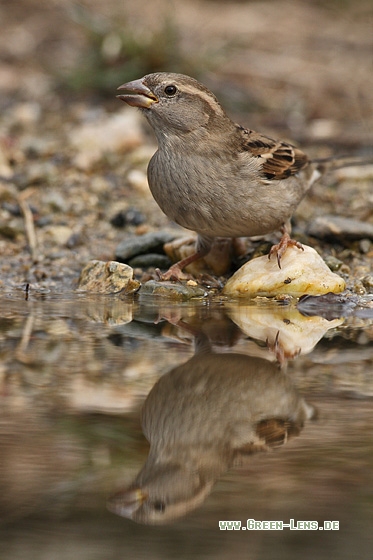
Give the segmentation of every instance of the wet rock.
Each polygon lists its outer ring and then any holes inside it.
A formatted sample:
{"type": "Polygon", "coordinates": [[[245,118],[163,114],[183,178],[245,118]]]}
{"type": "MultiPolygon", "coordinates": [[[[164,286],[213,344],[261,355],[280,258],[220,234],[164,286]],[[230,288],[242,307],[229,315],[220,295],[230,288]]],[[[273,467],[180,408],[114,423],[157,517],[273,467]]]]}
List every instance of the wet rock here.
{"type": "Polygon", "coordinates": [[[307,231],[308,235],[322,239],[341,240],[339,241],[351,240],[368,239],[373,240],[373,225],[362,221],[344,217],[331,215],[319,216],[312,222],[308,226],[307,231]]]}
{"type": "Polygon", "coordinates": [[[329,321],[342,317],[347,317],[351,315],[357,307],[359,300],[357,296],[353,295],[327,293],[327,294],[318,296],[308,295],[301,297],[297,305],[297,308],[302,315],[307,317],[316,316],[322,317],[329,321]]]}
{"type": "Polygon", "coordinates": [[[133,269],[127,265],[113,261],[103,262],[105,261],[91,260],[85,267],[81,273],[79,281],[79,289],[90,292],[111,294],[120,292],[131,293],[139,289],[140,283],[133,279],[133,269]]]}
{"type": "Polygon", "coordinates": [[[140,268],[147,269],[152,267],[157,268],[164,270],[168,269],[172,264],[169,258],[165,255],[154,253],[147,253],[149,254],[139,255],[129,260],[128,264],[133,268],[140,268]]]}
{"type": "Polygon", "coordinates": [[[157,253],[164,254],[163,248],[164,244],[174,239],[176,235],[165,231],[158,232],[153,232],[138,236],[133,236],[125,239],[117,246],[115,255],[117,260],[121,262],[127,262],[132,257],[143,254],[150,253],[157,253]]]}
{"type": "Polygon", "coordinates": [[[304,252],[294,247],[289,247],[281,261],[282,268],[280,269],[275,258],[269,259],[265,256],[254,259],[244,265],[229,279],[223,291],[225,295],[232,297],[249,297],[263,296],[272,297],[282,294],[286,294],[296,297],[306,294],[318,295],[330,292],[339,293],[345,289],[345,282],[341,277],[331,272],[322,259],[313,248],[304,245],[304,252]]]}
{"type": "Polygon", "coordinates": [[[159,282],[151,280],[142,285],[139,291],[139,296],[153,296],[178,301],[186,301],[195,298],[201,298],[207,295],[206,291],[202,288],[194,285],[196,283],[186,284],[167,282],[159,282]]]}

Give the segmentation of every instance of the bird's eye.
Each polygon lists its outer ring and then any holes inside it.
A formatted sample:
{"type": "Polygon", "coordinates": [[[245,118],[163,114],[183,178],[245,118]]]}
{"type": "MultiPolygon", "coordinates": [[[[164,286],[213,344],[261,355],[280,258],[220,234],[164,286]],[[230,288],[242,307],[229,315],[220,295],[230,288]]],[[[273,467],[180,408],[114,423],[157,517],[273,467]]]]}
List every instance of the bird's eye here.
{"type": "Polygon", "coordinates": [[[164,90],[165,94],[170,97],[174,96],[176,94],[177,90],[176,86],[172,85],[169,85],[164,88],[164,90]]]}
{"type": "Polygon", "coordinates": [[[164,512],[166,508],[166,504],[164,502],[160,501],[156,501],[153,503],[153,507],[155,511],[162,513],[164,512]]]}

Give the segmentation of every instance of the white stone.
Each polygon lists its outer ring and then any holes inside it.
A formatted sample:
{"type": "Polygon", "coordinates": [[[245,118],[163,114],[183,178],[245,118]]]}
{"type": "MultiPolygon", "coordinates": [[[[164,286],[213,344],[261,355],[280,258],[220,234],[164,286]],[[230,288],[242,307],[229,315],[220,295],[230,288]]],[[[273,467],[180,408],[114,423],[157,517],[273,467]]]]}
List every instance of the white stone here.
{"type": "Polygon", "coordinates": [[[294,247],[289,247],[281,259],[281,270],[278,266],[275,255],[270,259],[266,256],[259,257],[250,261],[242,266],[228,281],[223,291],[225,295],[232,297],[240,297],[253,298],[257,296],[273,297],[282,294],[286,294],[299,297],[305,294],[314,295],[319,295],[331,292],[340,294],[345,288],[345,281],[338,275],[332,272],[313,248],[303,245],[304,250],[294,247]]]}

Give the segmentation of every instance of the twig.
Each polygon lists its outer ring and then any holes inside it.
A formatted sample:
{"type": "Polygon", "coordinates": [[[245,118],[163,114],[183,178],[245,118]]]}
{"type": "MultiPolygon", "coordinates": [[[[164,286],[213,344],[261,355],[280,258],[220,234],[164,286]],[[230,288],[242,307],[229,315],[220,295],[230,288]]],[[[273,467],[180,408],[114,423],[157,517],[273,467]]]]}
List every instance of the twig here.
{"type": "Polygon", "coordinates": [[[19,195],[18,199],[21,210],[23,214],[25,226],[25,230],[31,254],[33,261],[37,260],[37,241],[32,212],[30,207],[26,200],[34,191],[34,189],[27,189],[19,195]]]}
{"type": "Polygon", "coordinates": [[[27,363],[27,350],[31,337],[34,324],[35,317],[32,311],[28,316],[24,325],[21,339],[15,351],[15,355],[18,360],[23,363],[27,363]]]}

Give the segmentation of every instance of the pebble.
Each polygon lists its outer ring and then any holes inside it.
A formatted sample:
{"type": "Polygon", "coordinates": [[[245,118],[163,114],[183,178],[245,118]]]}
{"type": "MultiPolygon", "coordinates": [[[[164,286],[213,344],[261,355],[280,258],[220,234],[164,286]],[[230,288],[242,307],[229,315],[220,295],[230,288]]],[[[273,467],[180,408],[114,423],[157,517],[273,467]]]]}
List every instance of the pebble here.
{"type": "Polygon", "coordinates": [[[142,171],[137,169],[132,169],[127,175],[127,181],[129,185],[135,189],[140,193],[145,193],[149,197],[149,189],[147,177],[146,173],[142,171]]]}
{"type": "Polygon", "coordinates": [[[177,301],[187,301],[196,298],[200,299],[206,296],[207,292],[201,287],[188,284],[169,282],[159,282],[152,280],[150,280],[141,286],[139,293],[140,297],[145,296],[157,297],[177,301]]]}
{"type": "Polygon", "coordinates": [[[288,248],[281,260],[281,270],[278,266],[276,258],[268,259],[268,256],[259,257],[250,261],[241,267],[228,281],[223,291],[224,294],[230,297],[242,297],[253,298],[259,296],[273,297],[282,294],[286,294],[297,297],[307,294],[318,295],[330,292],[339,293],[345,289],[345,281],[339,276],[331,272],[327,265],[313,248],[303,245],[303,251],[295,247],[288,248]]]}
{"type": "Polygon", "coordinates": [[[165,243],[169,242],[175,238],[176,234],[171,233],[164,231],[153,232],[138,236],[134,236],[127,238],[120,242],[116,249],[115,256],[116,259],[121,262],[126,262],[131,258],[138,255],[149,253],[157,253],[164,254],[163,247],[165,243]]]}
{"type": "Polygon", "coordinates": [[[119,210],[110,220],[111,225],[118,228],[123,228],[129,225],[133,225],[136,226],[141,224],[146,221],[145,215],[135,208],[131,207],[130,208],[124,209],[119,210]]]}
{"type": "Polygon", "coordinates": [[[140,287],[140,283],[133,279],[133,269],[127,265],[113,261],[103,262],[105,261],[91,260],[84,268],[81,273],[79,280],[79,289],[81,290],[99,293],[111,294],[120,292],[131,293],[135,291],[140,287]]]}
{"type": "Polygon", "coordinates": [[[340,270],[344,263],[339,259],[338,258],[333,256],[334,255],[329,255],[325,256],[324,261],[332,272],[336,272],[336,271],[340,270]]]}
{"type": "Polygon", "coordinates": [[[59,212],[66,213],[68,209],[68,205],[65,196],[60,192],[56,190],[49,190],[43,197],[43,203],[48,205],[52,212],[59,212]]]}
{"type": "Polygon", "coordinates": [[[369,274],[364,277],[361,280],[364,287],[367,291],[367,292],[372,294],[373,292],[373,275],[371,274],[369,274]]]}
{"type": "Polygon", "coordinates": [[[25,173],[17,174],[14,177],[14,182],[19,188],[24,189],[29,186],[34,185],[45,185],[50,183],[56,176],[57,172],[56,167],[53,163],[49,162],[36,162],[36,163],[29,164],[25,173]]]}
{"type": "Polygon", "coordinates": [[[12,117],[15,123],[23,125],[29,125],[34,124],[40,120],[42,112],[41,104],[36,102],[30,101],[32,102],[25,102],[16,104],[12,111],[12,117]]]}
{"type": "Polygon", "coordinates": [[[147,269],[152,267],[161,269],[162,270],[167,270],[172,264],[171,260],[165,255],[154,253],[148,253],[143,255],[138,255],[128,261],[129,266],[133,268],[138,268],[147,269]]]}
{"type": "Polygon", "coordinates": [[[373,240],[373,225],[359,220],[332,215],[325,215],[316,218],[314,221],[310,223],[307,229],[308,235],[321,239],[328,239],[345,241],[346,240],[353,240],[368,239],[373,240]]]}
{"type": "Polygon", "coordinates": [[[73,233],[73,231],[70,227],[61,225],[56,225],[50,227],[46,230],[47,234],[51,237],[54,243],[60,246],[65,246],[69,240],[73,233]]]}
{"type": "Polygon", "coordinates": [[[79,126],[71,130],[70,135],[70,141],[72,148],[76,151],[75,164],[81,169],[88,169],[103,157],[105,153],[120,152],[130,150],[140,145],[144,140],[139,114],[127,108],[124,108],[111,115],[101,114],[97,115],[94,119],[79,126]]]}

